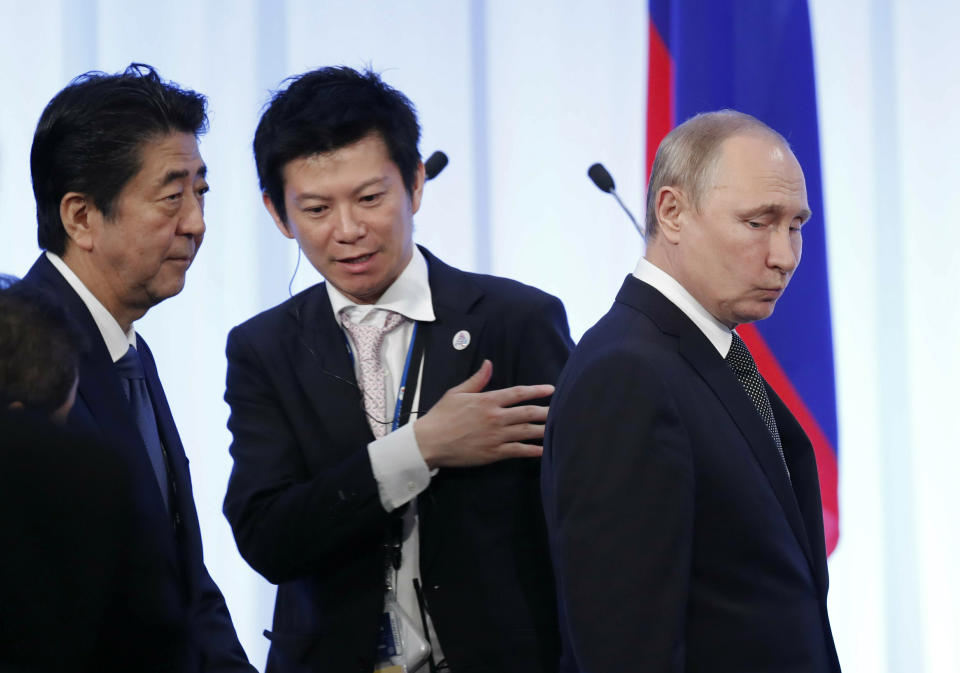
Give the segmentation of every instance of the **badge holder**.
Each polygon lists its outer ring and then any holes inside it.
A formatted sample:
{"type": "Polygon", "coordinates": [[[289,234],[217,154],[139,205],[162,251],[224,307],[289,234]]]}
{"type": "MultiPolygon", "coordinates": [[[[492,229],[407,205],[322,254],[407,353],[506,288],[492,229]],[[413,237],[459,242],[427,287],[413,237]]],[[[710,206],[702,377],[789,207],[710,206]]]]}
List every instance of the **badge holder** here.
{"type": "Polygon", "coordinates": [[[412,673],[418,670],[428,658],[430,651],[430,645],[419,632],[413,621],[399,605],[393,597],[388,597],[381,617],[377,650],[378,660],[373,673],[412,673]]]}
{"type": "MultiPolygon", "coordinates": [[[[397,561],[391,564],[388,560],[386,586],[386,593],[383,612],[380,619],[377,647],[377,662],[374,668],[374,673],[413,673],[421,667],[430,655],[430,644],[420,632],[412,618],[406,613],[396,600],[395,582],[397,561]]],[[[399,547],[386,556],[399,560],[399,547]]]]}

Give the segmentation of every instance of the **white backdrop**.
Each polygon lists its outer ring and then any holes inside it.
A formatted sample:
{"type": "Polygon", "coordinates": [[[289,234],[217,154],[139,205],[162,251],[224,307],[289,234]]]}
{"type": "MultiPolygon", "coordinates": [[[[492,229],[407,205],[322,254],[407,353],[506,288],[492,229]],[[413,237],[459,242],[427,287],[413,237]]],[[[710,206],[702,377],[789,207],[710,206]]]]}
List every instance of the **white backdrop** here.
{"type": "MultiPolygon", "coordinates": [[[[252,133],[268,91],[284,77],[323,64],[371,65],[414,100],[422,116],[424,156],[441,147],[451,165],[427,187],[416,238],[456,266],[506,275],[540,286],[565,300],[575,338],[604,312],[643,248],[613,200],[599,193],[585,177],[586,166],[600,159],[615,175],[620,193],[637,214],[642,210],[646,52],[646,3],[635,0],[553,1],[413,0],[409,2],[273,0],[133,2],[117,0],[0,0],[0,209],[0,271],[23,275],[38,253],[28,157],[34,126],[45,103],[72,77],[88,69],[119,70],[132,61],[150,62],[166,77],[210,96],[211,130],[200,146],[210,169],[206,240],[182,294],[153,309],[136,327],[150,341],[190,459],[209,569],[224,591],[244,646],[258,668],[264,663],[274,590],[240,560],[220,507],[230,466],[223,394],[225,336],[230,327],[285,298],[296,249],[276,232],[260,205],[250,148],[252,133]]],[[[959,231],[952,218],[960,207],[960,133],[954,120],[960,101],[959,4],[945,0],[810,0],[817,68],[840,419],[841,540],[830,562],[832,620],[844,671],[957,673],[960,669],[960,531],[954,475],[960,472],[955,383],[960,378],[959,231]]],[[[301,266],[293,290],[316,281],[314,270],[301,266]]]]}

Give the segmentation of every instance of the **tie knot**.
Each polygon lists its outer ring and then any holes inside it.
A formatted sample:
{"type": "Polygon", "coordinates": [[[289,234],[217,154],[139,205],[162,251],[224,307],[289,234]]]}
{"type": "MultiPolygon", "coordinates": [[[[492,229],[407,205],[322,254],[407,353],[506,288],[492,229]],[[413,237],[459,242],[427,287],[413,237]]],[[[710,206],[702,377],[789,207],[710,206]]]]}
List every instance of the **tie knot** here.
{"type": "Polygon", "coordinates": [[[131,345],[126,353],[114,365],[120,377],[128,380],[141,379],[145,379],[144,371],[140,357],[137,350],[131,345]]]}
{"type": "Polygon", "coordinates": [[[732,332],[732,339],[731,346],[725,358],[726,362],[737,375],[745,375],[753,373],[756,369],[756,364],[750,352],[745,343],[736,332],[732,332]]]}
{"type": "Polygon", "coordinates": [[[353,338],[357,348],[359,357],[368,358],[377,355],[385,335],[397,327],[403,321],[403,316],[393,311],[374,309],[376,311],[385,315],[382,324],[377,324],[376,320],[369,322],[354,322],[349,313],[345,310],[341,312],[341,322],[344,328],[353,338]]]}

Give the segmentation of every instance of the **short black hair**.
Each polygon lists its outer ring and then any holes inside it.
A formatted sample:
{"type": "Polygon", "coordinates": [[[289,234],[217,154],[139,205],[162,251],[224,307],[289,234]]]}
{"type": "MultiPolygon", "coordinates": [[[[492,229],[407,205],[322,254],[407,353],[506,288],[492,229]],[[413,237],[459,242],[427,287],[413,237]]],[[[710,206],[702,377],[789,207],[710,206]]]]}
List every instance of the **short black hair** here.
{"type": "Polygon", "coordinates": [[[284,201],[283,169],[291,160],[333,151],[351,144],[373,133],[378,133],[385,142],[390,158],[399,170],[407,192],[412,194],[421,157],[419,150],[420,128],[415,107],[404,94],[386,84],[378,74],[368,69],[361,72],[345,66],[334,66],[317,69],[286,80],[287,86],[274,94],[259,122],[254,139],[253,148],[261,190],[269,197],[282,221],[287,219],[284,201]]]}
{"type": "Polygon", "coordinates": [[[109,218],[121,189],[140,171],[144,143],[170,133],[182,132],[200,136],[207,128],[206,97],[162,79],[150,65],[133,63],[121,73],[88,72],[74,79],[50,101],[41,115],[34,137],[31,153],[31,168],[34,193],[37,205],[38,241],[40,247],[61,256],[66,248],[67,239],[60,215],[60,205],[63,195],[72,191],[87,195],[101,212],[109,218]]]}
{"type": "Polygon", "coordinates": [[[24,288],[18,283],[0,292],[0,410],[5,409],[13,402],[21,402],[27,409],[47,416],[65,403],[78,374],[79,354],[86,348],[87,340],[62,308],[40,292],[24,288]]]}

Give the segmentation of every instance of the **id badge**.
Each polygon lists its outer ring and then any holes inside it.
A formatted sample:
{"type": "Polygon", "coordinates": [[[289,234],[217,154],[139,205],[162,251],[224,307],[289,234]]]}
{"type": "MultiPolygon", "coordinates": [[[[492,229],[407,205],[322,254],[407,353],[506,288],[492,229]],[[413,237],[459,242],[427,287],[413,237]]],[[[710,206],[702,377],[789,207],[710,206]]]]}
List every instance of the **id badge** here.
{"type": "Polygon", "coordinates": [[[377,647],[377,663],[374,668],[374,673],[415,673],[426,660],[430,652],[430,645],[419,632],[414,623],[392,596],[387,598],[380,620],[377,647]]]}

